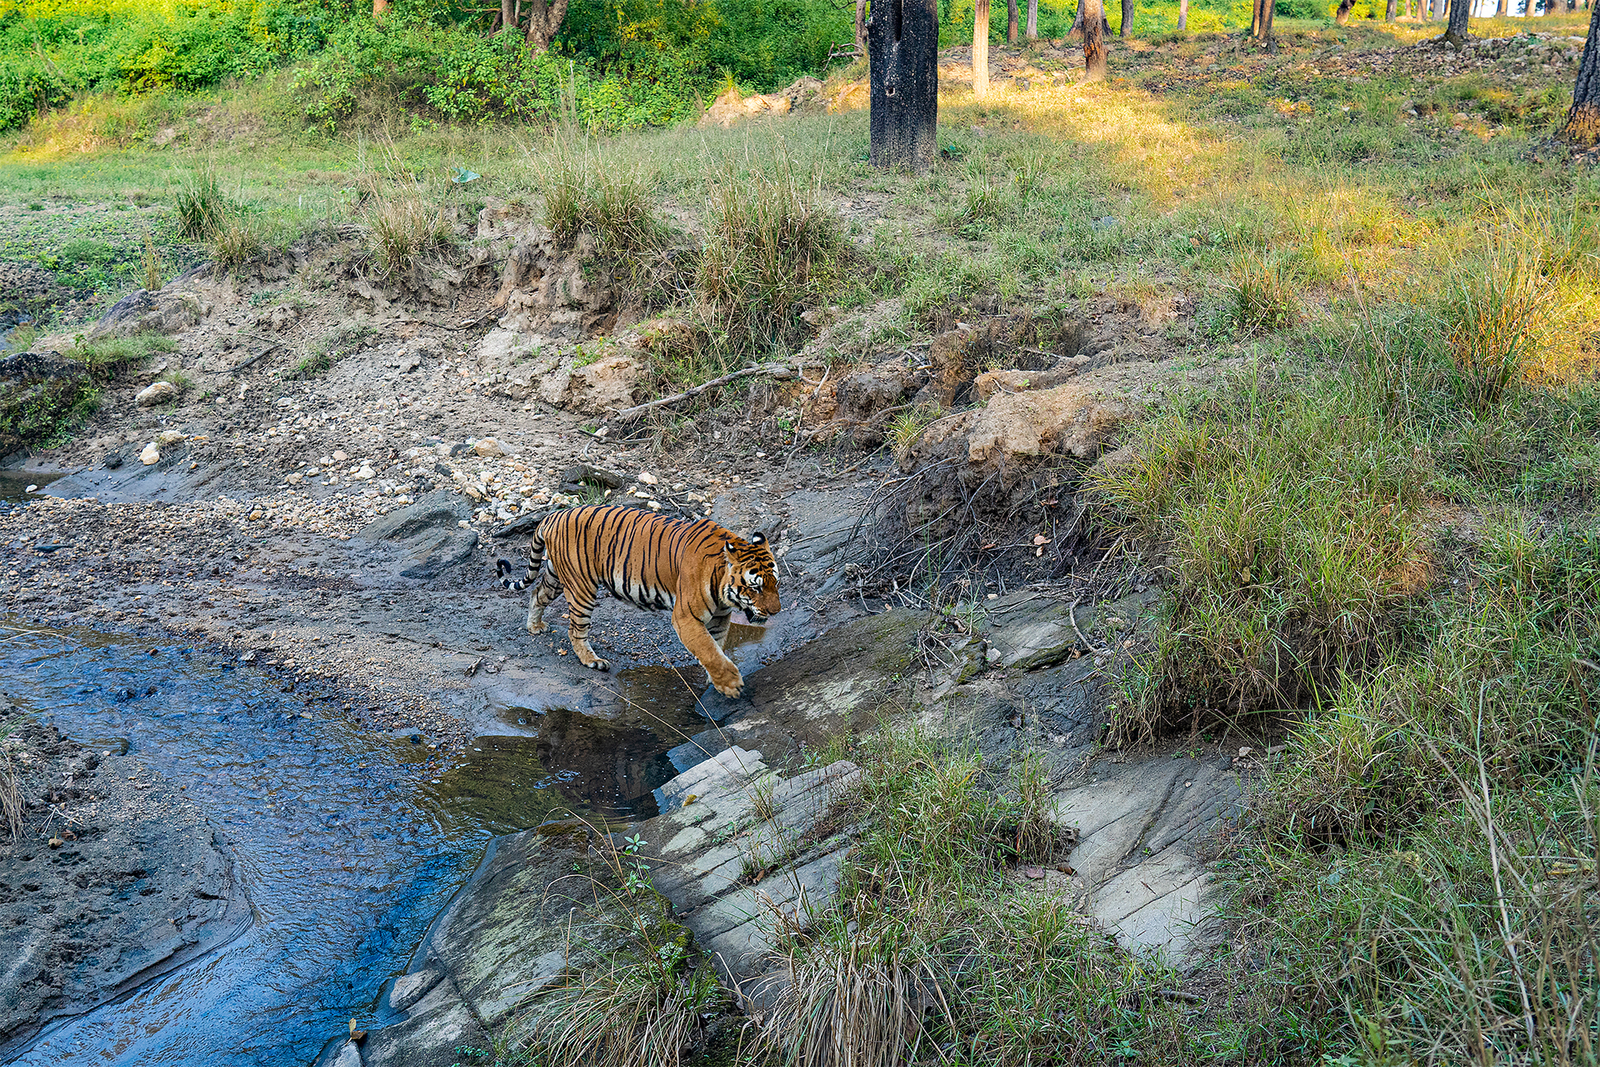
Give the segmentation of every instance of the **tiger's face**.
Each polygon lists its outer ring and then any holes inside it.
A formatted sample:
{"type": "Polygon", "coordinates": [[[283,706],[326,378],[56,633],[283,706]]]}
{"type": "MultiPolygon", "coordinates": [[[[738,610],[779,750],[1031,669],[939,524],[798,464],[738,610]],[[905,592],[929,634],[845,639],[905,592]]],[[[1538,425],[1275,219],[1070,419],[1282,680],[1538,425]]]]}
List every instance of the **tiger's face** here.
{"type": "Polygon", "coordinates": [[[753,623],[759,623],[781,610],[775,568],[775,560],[768,542],[762,533],[755,533],[748,541],[727,543],[723,554],[727,565],[724,573],[722,594],[725,601],[740,608],[753,623]]]}

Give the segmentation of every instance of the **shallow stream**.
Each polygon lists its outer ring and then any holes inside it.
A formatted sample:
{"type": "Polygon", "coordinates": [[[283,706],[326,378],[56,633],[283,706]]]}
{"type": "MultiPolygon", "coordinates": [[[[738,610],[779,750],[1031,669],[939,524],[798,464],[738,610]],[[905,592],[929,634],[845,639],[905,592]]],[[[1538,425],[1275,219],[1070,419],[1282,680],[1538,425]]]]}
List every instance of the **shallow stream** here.
{"type": "Polygon", "coordinates": [[[25,627],[0,620],[0,674],[8,695],[69,735],[108,749],[125,747],[145,765],[186,789],[231,846],[256,922],[234,942],[114,1002],[57,1026],[14,1062],[24,1065],[308,1064],[352,1016],[366,1021],[382,983],[403,969],[430,921],[469,876],[491,835],[526,828],[574,808],[591,815],[649,814],[651,790],[675,773],[664,752],[684,737],[677,728],[608,724],[570,713],[508,712],[508,725],[540,736],[478,738],[462,759],[448,766],[423,744],[358,727],[328,698],[288,692],[279,681],[235,662],[230,654],[105,634],[25,627]]]}

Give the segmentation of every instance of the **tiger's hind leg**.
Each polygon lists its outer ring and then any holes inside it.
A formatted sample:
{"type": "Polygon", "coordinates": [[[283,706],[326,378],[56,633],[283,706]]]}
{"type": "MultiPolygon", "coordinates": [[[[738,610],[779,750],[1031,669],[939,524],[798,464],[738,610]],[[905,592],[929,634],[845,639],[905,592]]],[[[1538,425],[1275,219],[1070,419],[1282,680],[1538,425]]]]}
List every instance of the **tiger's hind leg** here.
{"type": "Polygon", "coordinates": [[[610,662],[597,656],[589,645],[587,639],[593,612],[597,602],[597,587],[587,589],[584,593],[569,587],[567,593],[570,612],[569,642],[582,663],[589,668],[601,671],[609,671],[610,662]]]}
{"type": "Polygon", "coordinates": [[[549,630],[549,624],[543,621],[545,609],[562,594],[564,588],[552,572],[546,570],[541,577],[541,581],[532,595],[526,622],[526,629],[531,633],[541,633],[549,630]]]}

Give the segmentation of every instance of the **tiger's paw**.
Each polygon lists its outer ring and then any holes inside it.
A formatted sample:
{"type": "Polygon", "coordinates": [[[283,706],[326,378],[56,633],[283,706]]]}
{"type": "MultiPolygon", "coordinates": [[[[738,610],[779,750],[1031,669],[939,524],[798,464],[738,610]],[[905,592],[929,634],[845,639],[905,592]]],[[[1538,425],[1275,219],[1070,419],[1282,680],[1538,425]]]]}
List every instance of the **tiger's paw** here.
{"type": "Polygon", "coordinates": [[[589,668],[595,670],[603,672],[609,671],[610,665],[609,661],[596,657],[593,661],[586,664],[589,668]]]}
{"type": "Polygon", "coordinates": [[[741,675],[736,671],[732,674],[731,679],[713,680],[713,684],[717,691],[723,695],[732,698],[736,698],[741,695],[743,682],[741,675]]]}
{"type": "Polygon", "coordinates": [[[543,633],[550,630],[550,625],[542,620],[534,620],[530,619],[527,624],[527,629],[529,633],[536,634],[543,633]]]}

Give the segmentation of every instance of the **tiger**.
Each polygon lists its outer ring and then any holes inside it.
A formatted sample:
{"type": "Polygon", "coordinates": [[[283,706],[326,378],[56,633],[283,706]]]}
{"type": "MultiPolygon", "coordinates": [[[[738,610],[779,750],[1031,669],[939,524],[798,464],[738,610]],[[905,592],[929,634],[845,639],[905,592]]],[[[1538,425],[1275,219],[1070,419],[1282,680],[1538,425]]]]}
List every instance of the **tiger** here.
{"type": "Polygon", "coordinates": [[[570,609],[569,641],[582,664],[604,672],[611,664],[594,653],[587,640],[600,586],[619,599],[644,610],[671,610],[672,625],[683,645],[705,669],[717,691],[731,698],[741,695],[743,675],[723,651],[733,609],[741,609],[752,623],[760,623],[781,610],[774,558],[768,539],[757,531],[746,541],[712,520],[662,516],[636,507],[595,505],[560,510],[543,518],[533,532],[526,572],[520,580],[511,577],[516,567],[506,558],[496,561],[502,587],[520,592],[538,579],[525,624],[530,634],[549,630],[543,617],[546,607],[565,591],[570,609]]]}

